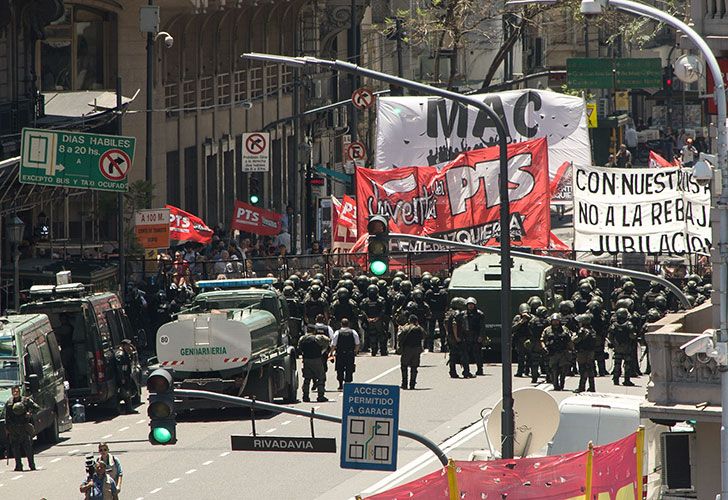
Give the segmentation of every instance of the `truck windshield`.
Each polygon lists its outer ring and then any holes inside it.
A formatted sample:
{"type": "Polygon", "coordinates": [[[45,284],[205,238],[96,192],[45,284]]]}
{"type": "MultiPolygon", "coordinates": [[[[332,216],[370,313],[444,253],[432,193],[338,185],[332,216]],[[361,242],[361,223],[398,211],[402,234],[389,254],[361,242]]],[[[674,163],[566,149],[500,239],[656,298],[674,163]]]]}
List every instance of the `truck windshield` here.
{"type": "Polygon", "coordinates": [[[17,358],[0,357],[0,387],[12,387],[20,384],[20,377],[19,364],[17,358]]]}

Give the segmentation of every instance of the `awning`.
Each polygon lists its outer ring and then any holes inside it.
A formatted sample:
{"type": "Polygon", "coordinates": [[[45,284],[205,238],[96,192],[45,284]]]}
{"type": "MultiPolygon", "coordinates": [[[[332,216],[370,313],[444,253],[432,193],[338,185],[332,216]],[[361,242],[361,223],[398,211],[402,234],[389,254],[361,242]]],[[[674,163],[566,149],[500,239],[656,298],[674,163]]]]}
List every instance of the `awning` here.
{"type": "Polygon", "coordinates": [[[640,414],[641,418],[648,418],[656,420],[667,420],[682,421],[693,420],[701,422],[713,422],[720,423],[721,419],[721,405],[712,405],[709,403],[697,405],[691,404],[673,404],[663,405],[647,401],[640,405],[640,414]]]}
{"type": "MultiPolygon", "coordinates": [[[[45,101],[44,111],[46,116],[73,117],[87,117],[108,111],[116,108],[116,93],[106,90],[100,90],[98,91],[54,92],[47,92],[43,93],[45,101]]],[[[138,90],[133,97],[129,97],[121,96],[122,106],[126,106],[135,99],[139,92],[138,90]]]]}

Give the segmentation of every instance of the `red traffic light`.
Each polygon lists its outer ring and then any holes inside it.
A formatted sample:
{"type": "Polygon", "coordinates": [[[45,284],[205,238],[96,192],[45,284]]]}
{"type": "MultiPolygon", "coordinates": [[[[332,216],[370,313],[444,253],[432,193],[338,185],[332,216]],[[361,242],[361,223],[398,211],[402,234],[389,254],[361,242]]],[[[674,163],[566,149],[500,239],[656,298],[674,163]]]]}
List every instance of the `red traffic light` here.
{"type": "Polygon", "coordinates": [[[666,81],[666,85],[668,86],[672,86],[672,79],[670,78],[669,77],[666,81]]]}
{"type": "Polygon", "coordinates": [[[150,393],[162,394],[168,392],[172,387],[173,383],[171,375],[169,372],[163,369],[157,369],[148,377],[147,384],[147,388],[150,393]]]}

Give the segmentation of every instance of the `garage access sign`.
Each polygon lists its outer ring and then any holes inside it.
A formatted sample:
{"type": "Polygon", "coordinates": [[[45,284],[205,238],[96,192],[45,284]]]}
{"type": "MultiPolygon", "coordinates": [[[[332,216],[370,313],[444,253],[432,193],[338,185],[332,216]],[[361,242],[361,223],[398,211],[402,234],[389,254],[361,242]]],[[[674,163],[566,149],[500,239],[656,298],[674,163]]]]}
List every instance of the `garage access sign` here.
{"type": "Polygon", "coordinates": [[[40,129],[24,128],[22,132],[22,145],[19,181],[24,183],[63,187],[121,192],[127,191],[128,174],[133,162],[135,143],[135,137],[129,137],[40,129]]]}

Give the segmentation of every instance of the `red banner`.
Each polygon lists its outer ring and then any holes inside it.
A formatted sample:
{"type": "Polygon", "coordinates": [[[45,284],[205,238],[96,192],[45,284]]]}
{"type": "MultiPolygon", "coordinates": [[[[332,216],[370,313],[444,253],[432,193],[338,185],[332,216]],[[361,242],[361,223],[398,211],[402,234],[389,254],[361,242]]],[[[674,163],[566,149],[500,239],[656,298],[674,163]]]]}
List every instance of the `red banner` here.
{"type": "MultiPolygon", "coordinates": [[[[499,220],[500,199],[499,188],[499,147],[491,147],[465,152],[439,170],[434,167],[408,167],[389,170],[376,170],[357,168],[357,205],[358,235],[365,235],[368,216],[377,213],[389,216],[390,231],[436,237],[483,245],[496,245],[500,231],[499,220]]],[[[513,245],[542,249],[549,246],[550,224],[549,204],[550,194],[547,141],[544,138],[508,145],[509,171],[510,228],[513,245]]],[[[426,250],[425,246],[415,244],[409,250],[426,250]]]]}
{"type": "Polygon", "coordinates": [[[170,239],[180,241],[193,241],[205,244],[210,242],[214,232],[205,224],[203,220],[196,216],[171,205],[167,205],[164,207],[170,210],[170,239]]]}
{"type": "Polygon", "coordinates": [[[653,151],[650,151],[649,154],[648,166],[652,168],[667,168],[671,167],[680,166],[678,162],[671,163],[666,159],[659,154],[653,151]]]}
{"type": "Polygon", "coordinates": [[[338,212],[338,223],[352,229],[356,229],[357,220],[356,213],[356,203],[350,196],[344,195],[342,199],[341,206],[336,208],[340,210],[338,212]]]}
{"type": "Polygon", "coordinates": [[[260,235],[273,236],[280,234],[282,229],[282,215],[272,211],[241,202],[236,200],[231,223],[231,229],[260,235]]]}
{"type": "Polygon", "coordinates": [[[451,499],[448,476],[454,474],[454,481],[457,486],[456,498],[509,498],[521,500],[555,500],[593,498],[626,499],[636,500],[642,496],[637,494],[639,484],[637,474],[638,462],[636,453],[638,434],[634,433],[624,439],[606,445],[593,447],[593,452],[585,451],[555,456],[485,461],[456,461],[453,469],[443,468],[404,485],[367,497],[367,500],[378,500],[406,498],[420,500],[451,499]],[[591,491],[585,493],[589,474],[591,478],[591,491]]]}

